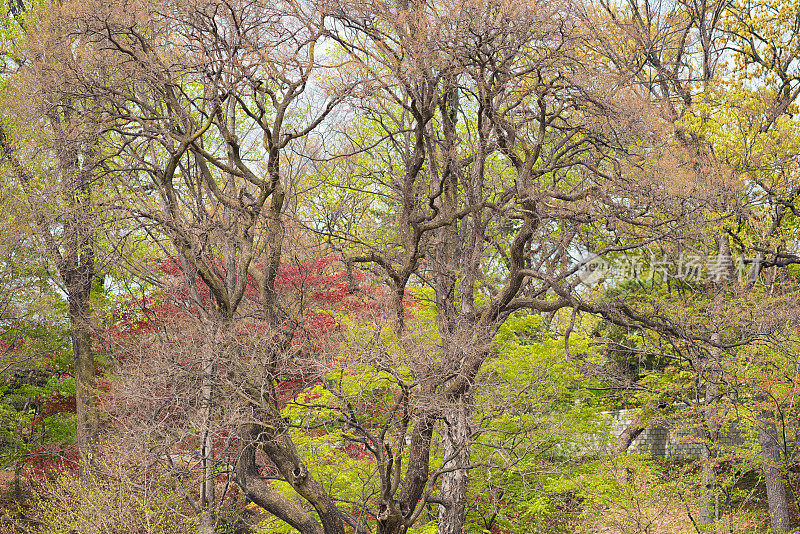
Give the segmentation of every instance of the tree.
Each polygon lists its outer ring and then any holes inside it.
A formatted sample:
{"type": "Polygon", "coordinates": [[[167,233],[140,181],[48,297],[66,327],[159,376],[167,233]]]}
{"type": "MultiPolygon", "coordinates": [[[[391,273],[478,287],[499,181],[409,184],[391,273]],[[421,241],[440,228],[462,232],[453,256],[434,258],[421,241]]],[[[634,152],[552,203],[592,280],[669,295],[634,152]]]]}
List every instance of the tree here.
{"type": "MultiPolygon", "coordinates": [[[[569,7],[560,3],[464,2],[452,7],[419,3],[392,6],[363,4],[341,8],[342,32],[334,36],[374,89],[362,98],[363,122],[343,132],[346,158],[335,160],[320,171],[326,186],[346,190],[356,206],[379,206],[390,214],[373,228],[357,219],[365,212],[355,211],[351,220],[338,203],[330,207],[323,233],[355,263],[372,265],[394,296],[395,334],[402,340],[407,327],[402,304],[405,292],[416,284],[431,288],[437,312],[438,346],[431,371],[418,386],[418,396],[436,399],[442,410],[426,416],[426,428],[440,420],[445,452],[440,493],[427,499],[440,504],[439,532],[454,533],[462,531],[472,439],[479,430],[472,427],[475,380],[482,365],[492,355],[491,340],[509,315],[522,308],[544,313],[575,305],[574,294],[581,283],[579,255],[625,249],[673,229],[681,217],[648,218],[653,197],[637,194],[615,170],[610,148],[620,146],[620,138],[641,139],[619,121],[621,103],[588,84],[595,67],[581,61],[582,39],[569,7]],[[618,220],[628,222],[626,239],[610,245],[595,239],[618,220]]],[[[386,507],[402,522],[414,504],[386,494],[386,507]]]]}
{"type": "MultiPolygon", "coordinates": [[[[85,111],[81,104],[63,93],[52,99],[53,88],[64,82],[55,69],[38,69],[32,66],[44,58],[57,64],[63,57],[48,55],[50,51],[28,49],[33,57],[26,62],[24,48],[26,42],[23,36],[34,28],[36,16],[21,2],[11,4],[12,18],[19,27],[9,29],[3,37],[9,45],[3,61],[13,71],[5,81],[5,109],[7,120],[0,132],[0,152],[25,201],[46,258],[55,266],[61,288],[67,298],[76,384],[77,436],[81,475],[87,477],[97,452],[98,424],[96,377],[91,332],[91,294],[97,273],[97,232],[102,220],[97,207],[97,166],[98,152],[96,130],[78,122],[76,117],[85,111]]],[[[68,46],[62,46],[58,52],[68,51],[68,46]]]]}
{"type": "MultiPolygon", "coordinates": [[[[793,30],[786,26],[780,29],[776,14],[789,6],[727,2],[666,4],[651,2],[630,2],[623,6],[604,4],[599,17],[586,16],[594,22],[597,36],[611,36],[607,41],[600,39],[602,54],[623,76],[636,81],[648,92],[665,122],[673,124],[675,137],[687,150],[686,162],[699,174],[730,175],[742,179],[720,181],[719,196],[706,208],[706,218],[717,221],[698,225],[717,237],[705,245],[697,237],[686,242],[715,254],[719,264],[733,268],[732,250],[752,262],[753,278],[735,280],[732,272],[719,271],[712,282],[696,289],[707,293],[707,309],[702,313],[717,331],[691,321],[669,335],[675,338],[695,338],[703,358],[699,378],[705,382],[703,401],[708,405],[703,413],[707,443],[706,479],[712,484],[715,440],[720,425],[716,422],[725,410],[723,398],[736,392],[727,391],[731,378],[730,359],[737,359],[737,347],[768,341],[776,329],[764,328],[768,317],[784,317],[784,305],[774,291],[760,284],[759,273],[767,279],[777,276],[775,271],[797,260],[785,250],[786,228],[784,220],[791,211],[796,194],[789,169],[793,164],[775,138],[787,139],[786,126],[796,93],[796,79],[790,68],[796,55],[793,30]],[[750,290],[778,298],[769,305],[757,306],[744,294],[750,290]],[[726,64],[725,47],[734,49],[730,57],[737,70],[726,64]],[[758,318],[748,321],[741,309],[751,309],[758,318]],[[627,39],[631,47],[619,48],[618,39],[627,39]]],[[[786,532],[789,528],[784,497],[770,491],[770,508],[773,512],[773,527],[786,532]]],[[[774,479],[777,471],[764,468],[769,487],[776,488],[782,484],[774,479]]],[[[768,432],[774,422],[762,421],[760,429],[768,432]]],[[[710,523],[714,520],[709,511],[699,522],[710,523]]],[[[767,447],[762,452],[767,459],[776,456],[767,447]]],[[[665,332],[664,324],[655,329],[665,332]]]]}
{"type": "MultiPolygon", "coordinates": [[[[60,87],[92,109],[81,118],[99,127],[99,138],[105,149],[101,162],[116,196],[106,204],[119,215],[119,230],[138,240],[145,236],[175,260],[187,283],[187,298],[203,325],[201,398],[203,485],[198,522],[202,533],[214,530],[214,448],[209,428],[218,408],[217,365],[229,358],[236,320],[250,280],[256,279],[261,303],[258,314],[267,325],[263,376],[274,382],[280,357],[291,346],[292,334],[285,330],[287,314],[276,299],[275,282],[284,244],[286,199],[294,194],[292,179],[282,166],[291,143],[308,137],[349,91],[347,86],[317,92],[326,100],[318,110],[308,113],[317,71],[326,67],[315,51],[323,15],[291,2],[271,5],[238,2],[169,3],[69,3],[47,13],[59,28],[50,44],[55,47],[64,42],[60,35],[76,36],[60,66],[68,80],[60,87]],[[169,40],[178,35],[181,44],[169,40]]],[[[314,522],[308,514],[286,499],[276,499],[276,492],[260,478],[254,467],[256,449],[262,445],[295,488],[314,504],[327,528],[340,532],[341,517],[313,479],[291,475],[303,471],[292,446],[284,445],[278,422],[283,421],[273,405],[253,404],[254,422],[243,425],[237,481],[251,499],[293,526],[314,522]],[[279,433],[267,439],[266,428],[279,433]]]]}
{"type": "MultiPolygon", "coordinates": [[[[276,279],[276,299],[284,310],[294,312],[282,327],[284,332],[293,332],[291,344],[282,355],[263,351],[273,333],[258,312],[259,298],[255,280],[250,278],[241,307],[227,334],[227,351],[214,355],[213,376],[206,376],[204,348],[209,342],[198,306],[187,298],[200,283],[186,279],[175,257],[164,261],[157,268],[161,274],[159,286],[142,297],[126,300],[118,311],[118,318],[105,335],[118,366],[105,403],[116,432],[106,439],[115,450],[133,450],[127,463],[149,467],[153,472],[149,476],[162,477],[179,489],[196,515],[203,517],[203,496],[213,484],[216,501],[205,504],[220,520],[235,493],[241,425],[253,424],[241,399],[249,399],[254,387],[269,387],[282,417],[289,422],[298,416],[287,415],[302,405],[304,390],[317,386],[339,366],[325,363],[335,344],[342,313],[355,317],[373,308],[368,285],[357,271],[352,276],[362,282],[358,294],[348,291],[349,276],[335,272],[333,259],[324,257],[296,264],[281,264],[276,279]],[[205,418],[201,384],[212,380],[215,391],[213,420],[205,418]],[[263,376],[262,358],[280,357],[268,382],[263,376]],[[203,461],[207,442],[213,450],[210,481],[203,461]]],[[[303,421],[319,410],[319,396],[308,395],[309,409],[298,414],[303,421]]],[[[301,443],[320,437],[314,428],[302,427],[301,443]]],[[[274,462],[260,462],[259,475],[275,472],[274,462]]],[[[211,294],[200,287],[197,294],[204,306],[210,306],[211,294]]],[[[325,420],[330,433],[339,424],[325,420]]],[[[287,430],[295,433],[293,424],[287,430]]]]}

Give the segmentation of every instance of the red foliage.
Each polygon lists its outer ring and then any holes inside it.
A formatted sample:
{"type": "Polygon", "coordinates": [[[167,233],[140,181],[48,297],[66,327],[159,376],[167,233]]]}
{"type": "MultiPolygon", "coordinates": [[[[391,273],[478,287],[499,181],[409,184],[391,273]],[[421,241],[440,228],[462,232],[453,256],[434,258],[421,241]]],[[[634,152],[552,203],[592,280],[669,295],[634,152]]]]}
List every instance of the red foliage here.
{"type": "MultiPolygon", "coordinates": [[[[326,368],[325,352],[335,341],[334,334],[342,327],[337,318],[342,315],[361,317],[368,321],[384,313],[381,305],[382,291],[378,285],[372,284],[365,273],[355,270],[337,269],[335,258],[328,256],[314,261],[281,265],[275,283],[280,307],[286,314],[279,328],[293,339],[285,361],[279,367],[282,374],[275,383],[275,392],[279,406],[291,402],[299,393],[320,382],[319,376],[326,368]]],[[[199,346],[206,334],[196,327],[195,319],[201,315],[201,308],[211,309],[214,305],[207,289],[195,272],[190,272],[174,258],[153,266],[153,270],[164,274],[164,285],[160,293],[126,301],[119,309],[109,329],[103,333],[101,346],[112,350],[118,359],[124,360],[127,348],[135,349],[139,355],[164,354],[165,348],[154,333],[169,332],[167,352],[175,348],[175,363],[195,375],[200,375],[201,355],[185,348],[199,346]],[[190,286],[196,287],[194,294],[190,286]]],[[[259,293],[254,279],[248,278],[248,285],[241,309],[245,318],[233,325],[245,346],[269,335],[267,323],[260,319],[259,293]]],[[[192,409],[185,403],[175,402],[158,407],[158,417],[164,423],[176,422],[192,409]]],[[[362,445],[352,443],[341,448],[350,458],[367,460],[372,454],[362,445]]],[[[227,436],[214,447],[224,457],[224,450],[235,449],[235,440],[227,436]]],[[[368,413],[380,414],[386,408],[359,404],[358,408],[368,413]]],[[[222,358],[216,365],[216,372],[225,377],[229,365],[222,358]]],[[[183,443],[177,448],[184,451],[195,450],[195,444],[183,443]]],[[[406,305],[409,311],[417,304],[409,298],[406,305]]],[[[134,407],[116,406],[116,410],[123,412],[134,407]]],[[[179,398],[165,390],[163,398],[179,398]]],[[[224,274],[223,266],[217,264],[216,269],[224,274]]],[[[248,357],[245,349],[242,357],[248,357]]]]}
{"type": "Polygon", "coordinates": [[[43,404],[40,411],[31,423],[31,428],[35,429],[38,425],[42,423],[44,418],[53,415],[60,413],[76,413],[76,399],[74,395],[65,396],[60,393],[57,393],[50,397],[38,397],[37,401],[43,404]]]}
{"type": "MultiPolygon", "coordinates": [[[[339,329],[334,314],[376,310],[379,293],[377,287],[366,284],[367,276],[359,271],[344,272],[333,270],[334,258],[327,256],[316,260],[303,263],[281,265],[275,279],[275,287],[281,301],[281,307],[292,311],[291,315],[284,318],[281,329],[292,334],[295,349],[305,352],[318,352],[324,346],[327,336],[339,329]]],[[[183,317],[196,317],[200,315],[198,306],[209,309],[214,306],[207,287],[195,272],[189,272],[176,260],[171,258],[153,266],[153,270],[162,272],[166,277],[166,287],[159,295],[128,300],[119,307],[111,327],[99,335],[99,348],[107,350],[170,324],[183,317]],[[190,289],[190,281],[196,292],[190,289]]],[[[249,276],[244,302],[251,302],[257,310],[258,290],[255,280],[249,276]]],[[[266,332],[267,327],[263,322],[248,322],[248,333],[266,332]]],[[[224,276],[225,272],[221,265],[216,265],[217,270],[224,276]]]]}
{"type": "Polygon", "coordinates": [[[6,356],[11,354],[17,351],[22,347],[25,342],[25,338],[16,338],[10,341],[4,339],[0,339],[0,355],[6,356]]]}
{"type": "Polygon", "coordinates": [[[365,459],[372,457],[372,454],[369,450],[365,444],[357,443],[349,443],[341,447],[340,449],[347,454],[349,458],[356,460],[360,460],[365,459]]]}
{"type": "Polygon", "coordinates": [[[298,375],[280,381],[276,384],[276,388],[278,397],[278,403],[284,405],[296,397],[296,396],[307,388],[320,382],[315,376],[307,377],[302,375],[298,375]]]}
{"type": "Polygon", "coordinates": [[[73,446],[63,449],[50,445],[40,447],[28,454],[24,463],[31,477],[36,478],[47,478],[65,473],[77,474],[79,467],[79,460],[77,447],[73,446]]]}

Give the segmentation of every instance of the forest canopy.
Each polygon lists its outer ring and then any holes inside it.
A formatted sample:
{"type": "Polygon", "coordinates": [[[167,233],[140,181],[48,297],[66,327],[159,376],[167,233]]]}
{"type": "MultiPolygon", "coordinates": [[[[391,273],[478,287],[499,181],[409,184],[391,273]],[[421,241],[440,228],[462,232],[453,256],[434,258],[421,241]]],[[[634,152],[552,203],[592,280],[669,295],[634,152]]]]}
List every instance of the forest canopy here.
{"type": "Polygon", "coordinates": [[[789,532],[800,526],[798,455],[800,223],[800,4],[786,0],[432,0],[9,0],[0,17],[0,459],[0,528],[16,534],[176,534],[253,533],[350,534],[789,532]]]}

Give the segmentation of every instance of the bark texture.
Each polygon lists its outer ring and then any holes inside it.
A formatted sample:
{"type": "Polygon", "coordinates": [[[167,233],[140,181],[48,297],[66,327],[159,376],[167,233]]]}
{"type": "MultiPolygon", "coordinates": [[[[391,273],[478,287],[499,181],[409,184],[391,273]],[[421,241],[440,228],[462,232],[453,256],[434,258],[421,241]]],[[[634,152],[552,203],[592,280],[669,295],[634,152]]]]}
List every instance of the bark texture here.
{"type": "Polygon", "coordinates": [[[449,460],[443,465],[443,469],[449,469],[442,476],[441,491],[440,495],[448,504],[439,506],[438,519],[439,534],[459,534],[463,531],[469,478],[471,436],[472,432],[471,425],[472,409],[465,396],[460,396],[456,403],[448,409],[445,416],[446,432],[443,445],[444,458],[449,460]]]}
{"type": "Polygon", "coordinates": [[[781,465],[781,450],[774,418],[774,413],[770,410],[766,409],[761,411],[761,419],[758,431],[758,436],[762,457],[762,469],[765,483],[772,529],[776,532],[790,532],[790,522],[788,504],[781,465]]]}
{"type": "Polygon", "coordinates": [[[99,421],[97,407],[97,396],[95,376],[95,364],[94,357],[91,347],[91,338],[89,330],[85,324],[84,314],[79,310],[84,307],[81,302],[74,302],[79,299],[70,299],[70,310],[71,334],[74,360],[76,392],[77,436],[80,475],[83,480],[89,475],[95,462],[98,440],[98,431],[99,421]]]}

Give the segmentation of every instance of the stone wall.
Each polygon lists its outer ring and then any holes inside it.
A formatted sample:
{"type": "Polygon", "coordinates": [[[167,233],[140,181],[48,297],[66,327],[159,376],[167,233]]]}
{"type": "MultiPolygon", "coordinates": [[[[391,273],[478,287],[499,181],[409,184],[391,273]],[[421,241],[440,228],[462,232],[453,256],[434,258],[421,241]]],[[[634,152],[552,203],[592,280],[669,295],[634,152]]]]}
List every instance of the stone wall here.
{"type": "MultiPolygon", "coordinates": [[[[633,442],[628,450],[629,452],[648,453],[654,456],[678,458],[699,458],[702,453],[702,446],[692,429],[653,425],[647,427],[633,442]]],[[[629,409],[606,412],[602,413],[610,419],[610,428],[613,438],[618,438],[624,430],[634,419],[637,410],[629,409]]],[[[735,428],[722,433],[719,441],[721,445],[731,447],[743,446],[746,438],[735,428]]]]}

